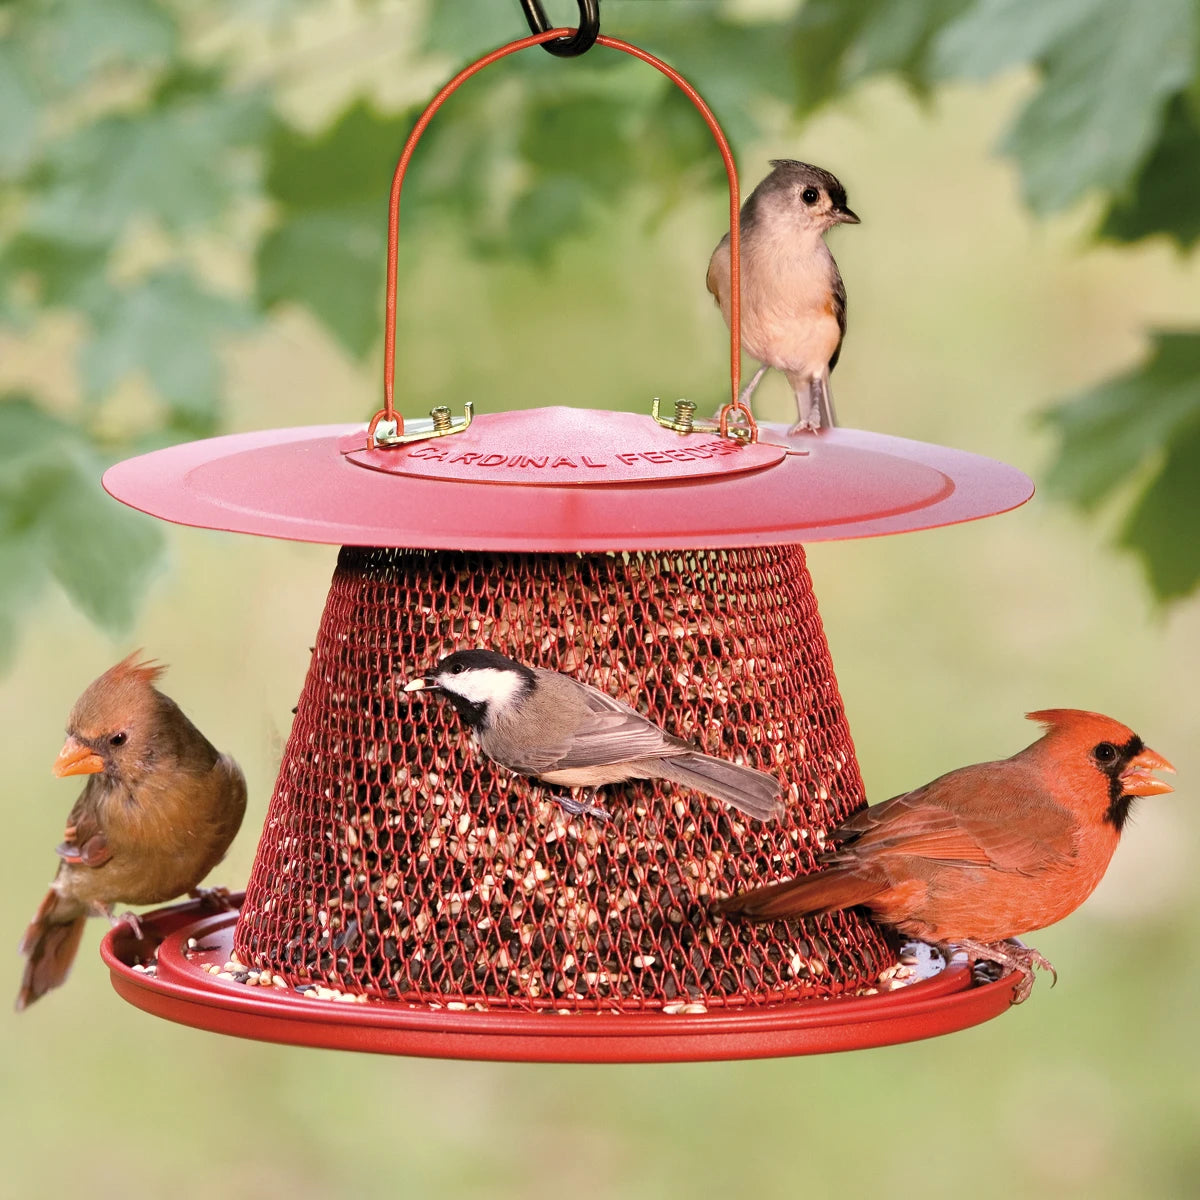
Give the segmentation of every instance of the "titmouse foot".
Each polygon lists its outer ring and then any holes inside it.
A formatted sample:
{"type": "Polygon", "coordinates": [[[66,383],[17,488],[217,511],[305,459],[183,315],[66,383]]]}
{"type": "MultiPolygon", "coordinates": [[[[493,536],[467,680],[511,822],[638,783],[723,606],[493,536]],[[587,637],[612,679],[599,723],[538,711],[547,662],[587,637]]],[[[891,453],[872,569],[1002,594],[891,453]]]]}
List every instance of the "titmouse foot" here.
{"type": "Polygon", "coordinates": [[[789,376],[794,389],[799,421],[789,430],[789,435],[807,431],[817,432],[823,428],[832,428],[836,423],[827,377],[818,375],[808,380],[806,387],[803,380],[797,380],[789,376]]]}
{"type": "Polygon", "coordinates": [[[200,901],[203,906],[213,912],[228,911],[235,907],[231,900],[231,894],[228,888],[221,886],[211,888],[199,887],[191,889],[188,893],[189,898],[200,901]]]}
{"type": "Polygon", "coordinates": [[[820,428],[819,424],[810,423],[807,418],[802,418],[787,430],[787,436],[793,436],[807,432],[817,432],[820,428]]]}
{"type": "MultiPolygon", "coordinates": [[[[743,388],[739,396],[739,402],[748,409],[750,408],[750,401],[758,385],[768,368],[767,364],[762,364],[751,379],[743,388]]],[[[718,417],[724,405],[717,408],[713,415],[714,419],[718,417]]]]}
{"type": "Polygon", "coordinates": [[[821,406],[816,394],[818,380],[809,380],[806,388],[802,382],[795,389],[795,398],[797,407],[798,421],[787,431],[790,437],[805,432],[818,432],[821,427],[821,406]]]}
{"type": "Polygon", "coordinates": [[[743,389],[739,397],[740,403],[749,408],[752,396],[768,367],[763,364],[743,389]]]}
{"type": "Polygon", "coordinates": [[[573,792],[565,796],[561,795],[555,795],[554,800],[563,810],[573,815],[589,815],[601,820],[610,820],[610,814],[604,809],[592,803],[596,796],[596,789],[585,789],[581,797],[577,799],[573,792]]]}

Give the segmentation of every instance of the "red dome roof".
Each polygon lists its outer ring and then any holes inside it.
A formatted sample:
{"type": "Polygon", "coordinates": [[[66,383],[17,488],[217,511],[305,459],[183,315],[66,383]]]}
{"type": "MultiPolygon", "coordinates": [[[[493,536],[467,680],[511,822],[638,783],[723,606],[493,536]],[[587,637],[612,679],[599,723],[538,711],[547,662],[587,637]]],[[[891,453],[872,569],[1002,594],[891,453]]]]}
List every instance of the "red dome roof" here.
{"type": "Polygon", "coordinates": [[[981,456],[905,439],[841,428],[788,438],[781,426],[760,425],[761,442],[743,447],[702,432],[680,435],[639,414],[556,407],[481,415],[464,432],[389,449],[366,449],[365,426],[313,426],[225,436],[171,447],[117,464],[104,475],[104,487],[118,500],[158,517],[182,524],[311,542],[396,547],[560,552],[727,547],[819,541],[896,533],[975,519],[1015,508],[1033,495],[1033,482],[1017,469],[981,456]]]}

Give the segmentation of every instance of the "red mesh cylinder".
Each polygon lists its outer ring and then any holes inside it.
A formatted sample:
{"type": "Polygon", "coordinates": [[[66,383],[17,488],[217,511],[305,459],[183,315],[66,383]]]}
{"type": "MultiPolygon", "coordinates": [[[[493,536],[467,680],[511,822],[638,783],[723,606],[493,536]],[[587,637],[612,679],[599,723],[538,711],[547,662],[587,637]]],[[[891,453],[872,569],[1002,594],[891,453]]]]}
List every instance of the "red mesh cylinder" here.
{"type": "Polygon", "coordinates": [[[849,913],[811,921],[803,930],[714,919],[709,904],[729,892],[811,869],[828,830],[866,802],[802,548],[786,547],[602,555],[496,554],[353,548],[342,549],[236,932],[235,950],[243,962],[340,989],[422,1004],[561,1010],[729,1009],[839,993],[866,985],[893,959],[878,930],[849,913]],[[489,647],[533,665],[566,671],[634,705],[663,727],[712,753],[772,772],[786,783],[787,816],[766,826],[695,793],[655,781],[605,790],[609,822],[565,815],[538,783],[509,774],[483,758],[448,702],[402,693],[402,684],[454,649],[489,647]]]}

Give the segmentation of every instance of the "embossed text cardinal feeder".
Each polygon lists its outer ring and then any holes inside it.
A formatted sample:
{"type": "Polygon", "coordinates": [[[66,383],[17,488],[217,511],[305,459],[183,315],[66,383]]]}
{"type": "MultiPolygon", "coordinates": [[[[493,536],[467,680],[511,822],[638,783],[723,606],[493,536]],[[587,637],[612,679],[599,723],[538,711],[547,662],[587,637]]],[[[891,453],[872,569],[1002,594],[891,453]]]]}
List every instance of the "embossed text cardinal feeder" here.
{"type": "Polygon", "coordinates": [[[446,96],[476,72],[509,53],[581,33],[557,28],[508,44],[465,69],[442,89],[417,123],[394,175],[389,224],[385,406],[370,423],[273,430],[188,443],[118,464],[104,478],[110,494],[137,508],[183,524],[343,546],[249,884],[238,911],[213,917],[184,904],[142,920],[161,939],[155,971],[134,970],[135,946],[118,926],[102,947],[118,992],[138,1007],[187,1024],[241,1036],[327,1047],[451,1057],[586,1061],[734,1058],[835,1050],[921,1038],[978,1023],[1008,1007],[1011,981],[977,984],[964,965],[892,992],[876,986],[895,952],[867,920],[843,913],[792,927],[723,921],[708,914],[715,897],[813,869],[827,830],[866,802],[801,543],[923,529],[1002,512],[1026,501],[1033,486],[1018,470],[964,452],[841,428],[789,439],[739,406],[738,187],[731,152],[710,110],[679,74],[640,48],[603,36],[598,44],[640,58],[682,87],[710,126],[728,170],[734,277],[729,402],[714,424],[695,423],[685,402],[669,417],[554,407],[406,423],[393,406],[397,234],[401,182],[416,141],[446,96]],[[626,701],[706,751],[774,773],[785,785],[786,816],[766,825],[669,783],[632,784],[608,798],[611,821],[567,817],[536,783],[504,773],[478,754],[449,704],[412,702],[401,686],[451,650],[477,646],[572,674],[626,701]],[[231,956],[244,967],[214,974],[231,956]]]}

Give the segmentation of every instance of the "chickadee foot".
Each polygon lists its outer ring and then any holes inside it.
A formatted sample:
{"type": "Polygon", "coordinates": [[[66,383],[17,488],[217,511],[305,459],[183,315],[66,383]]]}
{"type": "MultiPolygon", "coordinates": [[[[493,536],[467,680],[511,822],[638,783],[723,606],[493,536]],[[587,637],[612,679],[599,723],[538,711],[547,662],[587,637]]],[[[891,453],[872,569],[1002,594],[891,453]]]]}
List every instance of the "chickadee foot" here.
{"type": "Polygon", "coordinates": [[[1023,1003],[1031,993],[1035,978],[1035,968],[1049,971],[1053,978],[1052,984],[1057,981],[1057,973],[1051,962],[1037,951],[1014,939],[993,943],[984,943],[967,940],[954,943],[955,949],[966,953],[972,963],[980,960],[999,964],[1020,974],[1021,978],[1014,989],[1013,1004],[1023,1003]]]}
{"type": "Polygon", "coordinates": [[[235,907],[231,899],[231,893],[229,889],[222,886],[209,888],[205,887],[198,887],[191,889],[188,893],[189,898],[200,902],[204,908],[214,912],[229,911],[235,907]]]}
{"type": "Polygon", "coordinates": [[[601,820],[610,820],[610,815],[606,810],[590,802],[596,798],[596,793],[594,789],[586,789],[580,798],[576,798],[573,793],[565,796],[561,795],[555,795],[554,800],[563,810],[572,815],[589,815],[601,820]]]}

